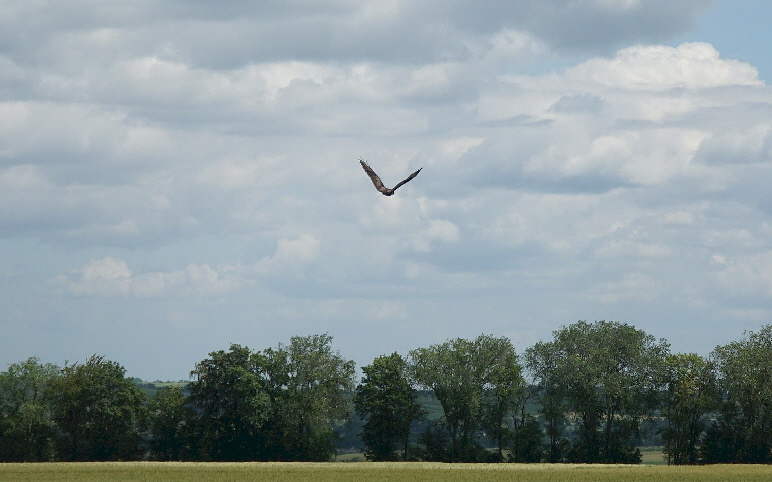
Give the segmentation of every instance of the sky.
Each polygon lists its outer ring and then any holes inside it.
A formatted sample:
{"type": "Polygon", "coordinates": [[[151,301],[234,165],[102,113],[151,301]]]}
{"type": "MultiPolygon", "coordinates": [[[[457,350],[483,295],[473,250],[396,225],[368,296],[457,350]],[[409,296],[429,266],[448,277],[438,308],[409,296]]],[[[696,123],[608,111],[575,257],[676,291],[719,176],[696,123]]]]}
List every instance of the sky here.
{"type": "Polygon", "coordinates": [[[432,0],[207,2],[146,0],[133,2],[9,0],[0,9],[0,369],[31,356],[56,364],[82,362],[95,353],[124,365],[128,375],[148,380],[186,380],[195,363],[235,342],[258,351],[305,335],[330,333],[334,349],[361,367],[381,355],[484,334],[509,337],[519,353],[577,320],[624,322],[671,343],[671,351],[705,354],[769,323],[772,305],[772,130],[771,1],[683,0],[556,0],[493,2],[432,0]],[[390,187],[420,167],[421,173],[389,198],[378,193],[357,162],[364,157],[390,187]]]}

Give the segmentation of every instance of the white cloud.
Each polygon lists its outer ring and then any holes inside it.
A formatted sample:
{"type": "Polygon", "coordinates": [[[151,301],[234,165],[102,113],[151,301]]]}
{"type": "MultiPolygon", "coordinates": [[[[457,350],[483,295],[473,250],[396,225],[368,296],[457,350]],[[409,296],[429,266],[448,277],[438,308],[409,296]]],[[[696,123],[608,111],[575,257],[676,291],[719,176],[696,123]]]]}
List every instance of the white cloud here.
{"type": "Polygon", "coordinates": [[[320,241],[311,235],[305,234],[295,239],[280,239],[277,243],[277,249],[275,254],[271,259],[272,262],[281,263],[306,263],[311,262],[318,258],[320,251],[320,241]]]}
{"type": "Polygon", "coordinates": [[[58,275],[55,281],[77,296],[98,297],[130,296],[144,298],[150,297],[201,296],[219,295],[242,287],[247,281],[239,276],[237,267],[224,265],[215,269],[206,264],[189,264],[186,268],[178,270],[149,272],[136,274],[131,271],[126,262],[118,258],[108,256],[103,258],[90,261],[81,268],[74,271],[72,275],[58,275]]]}
{"type": "Polygon", "coordinates": [[[463,158],[465,164],[489,157],[503,159],[472,170],[484,185],[510,186],[515,189],[528,185],[541,189],[594,192],[634,186],[657,186],[676,189],[689,185],[693,189],[707,193],[731,190],[734,179],[720,164],[763,162],[770,157],[768,107],[772,98],[752,66],[730,59],[722,59],[711,45],[703,44],[683,44],[677,47],[643,46],[626,48],[610,59],[595,58],[565,70],[543,75],[503,76],[500,88],[485,91],[476,106],[476,116],[483,125],[500,126],[500,133],[490,129],[485,142],[463,158]]]}
{"type": "Polygon", "coordinates": [[[717,50],[709,43],[684,43],[676,47],[653,45],[629,47],[619,51],[612,59],[594,58],[567,70],[566,74],[569,79],[578,83],[599,85],[610,88],[631,90],[660,91],[677,88],[697,89],[736,85],[754,86],[763,84],[758,77],[758,70],[751,65],[732,59],[721,59],[717,50]]]}
{"type": "MultiPolygon", "coordinates": [[[[617,176],[624,181],[634,184],[648,185],[665,183],[675,176],[688,173],[689,165],[706,134],[696,130],[674,129],[650,129],[645,131],[631,130],[613,134],[602,135],[592,140],[585,152],[572,150],[568,152],[560,153],[558,159],[552,159],[552,163],[557,162],[560,170],[567,176],[572,176],[590,173],[617,176]]],[[[544,169],[536,163],[535,170],[544,169]]]]}
{"type": "Polygon", "coordinates": [[[454,243],[458,241],[460,229],[455,224],[447,220],[441,219],[434,219],[429,221],[428,225],[424,229],[413,236],[411,242],[413,249],[419,252],[430,252],[434,243],[454,243]]]}
{"type": "Polygon", "coordinates": [[[273,256],[262,259],[256,266],[256,271],[261,275],[272,277],[279,276],[303,277],[304,268],[318,259],[321,253],[321,243],[317,238],[309,234],[304,234],[294,239],[282,238],[277,241],[276,250],[273,256]]]}
{"type": "Polygon", "coordinates": [[[725,130],[716,132],[700,146],[700,157],[704,159],[709,163],[720,163],[724,164],[766,162],[772,160],[772,123],[760,121],[756,124],[729,127],[725,130]]]}

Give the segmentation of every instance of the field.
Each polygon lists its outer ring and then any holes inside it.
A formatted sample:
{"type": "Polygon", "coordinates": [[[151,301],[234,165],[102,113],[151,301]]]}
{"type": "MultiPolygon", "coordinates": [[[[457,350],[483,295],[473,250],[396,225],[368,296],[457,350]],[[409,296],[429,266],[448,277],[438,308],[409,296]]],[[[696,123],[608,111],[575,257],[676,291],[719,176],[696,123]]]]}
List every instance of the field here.
{"type": "Polygon", "coordinates": [[[662,447],[639,447],[642,455],[642,463],[648,465],[668,465],[663,455],[662,447]]]}
{"type": "Polygon", "coordinates": [[[112,463],[70,463],[0,464],[0,481],[26,482],[67,481],[89,482],[94,481],[148,481],[167,482],[202,481],[257,481],[290,482],[312,480],[316,482],[446,481],[457,482],[479,482],[516,481],[537,482],[646,481],[655,480],[685,482],[738,481],[772,481],[772,466],[738,465],[726,465],[695,467],[592,465],[510,464],[377,463],[188,463],[116,462],[112,463]]]}

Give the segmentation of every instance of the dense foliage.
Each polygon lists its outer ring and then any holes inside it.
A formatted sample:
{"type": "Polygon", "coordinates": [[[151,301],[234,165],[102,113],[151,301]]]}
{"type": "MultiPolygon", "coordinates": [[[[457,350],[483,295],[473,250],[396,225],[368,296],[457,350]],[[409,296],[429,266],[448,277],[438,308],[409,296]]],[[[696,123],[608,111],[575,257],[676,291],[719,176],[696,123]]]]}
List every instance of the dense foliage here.
{"type": "Polygon", "coordinates": [[[670,353],[668,343],[622,322],[578,322],[555,331],[552,340],[535,344],[519,358],[508,338],[482,335],[473,340],[457,339],[411,351],[408,357],[384,354],[362,369],[363,377],[356,386],[354,364],[332,349],[332,337],[326,334],[291,338],[289,344],[257,351],[239,345],[213,352],[194,366],[189,384],[162,387],[148,396],[118,363],[94,355],[81,364],[47,365],[34,358],[12,364],[0,376],[0,461],[72,461],[83,460],[322,461],[334,458],[340,429],[357,426],[364,453],[371,460],[566,462],[640,463],[638,447],[646,431],[660,439],[669,464],[772,463],[772,324],[716,349],[707,358],[691,353],[670,353]]]}
{"type": "Polygon", "coordinates": [[[362,382],[358,385],[354,401],[356,412],[366,418],[361,437],[366,449],[367,458],[374,461],[408,460],[410,455],[410,441],[411,427],[422,414],[417,394],[411,383],[408,372],[409,368],[408,362],[396,353],[377,357],[372,364],[362,368],[364,375],[362,382]],[[401,450],[401,457],[396,453],[401,450]]]}
{"type": "Polygon", "coordinates": [[[52,419],[58,429],[56,440],[58,456],[63,460],[109,460],[134,459],[140,457],[140,428],[143,424],[145,415],[144,394],[125,374],[125,369],[116,362],[109,361],[99,356],[92,356],[84,363],[64,367],[61,372],[49,385],[49,397],[52,419]]]}
{"type": "Polygon", "coordinates": [[[197,449],[190,455],[196,459],[241,461],[252,460],[280,460],[321,461],[328,460],[335,454],[335,434],[331,425],[348,417],[348,397],[354,385],[354,363],[344,359],[330,348],[332,337],[326,334],[306,337],[293,337],[289,345],[280,345],[276,348],[257,352],[233,344],[228,352],[220,351],[210,353],[210,358],[198,363],[192,374],[195,379],[189,386],[191,404],[195,414],[193,422],[195,438],[199,441],[197,449]]]}
{"type": "Polygon", "coordinates": [[[610,463],[640,463],[640,454],[634,444],[641,418],[654,412],[664,382],[662,371],[668,344],[628,325],[603,321],[591,324],[581,321],[554,332],[554,341],[538,343],[527,350],[527,365],[534,373],[539,384],[552,394],[560,394],[565,409],[577,416],[577,439],[563,456],[569,462],[610,463]]]}
{"type": "Polygon", "coordinates": [[[454,339],[438,345],[414,350],[410,353],[415,379],[419,385],[432,390],[443,408],[445,427],[449,435],[450,447],[444,447],[441,453],[428,453],[426,458],[448,461],[476,461],[489,459],[476,439],[479,429],[485,429],[497,446],[499,458],[501,458],[507,430],[506,419],[513,407],[518,392],[526,389],[514,349],[508,339],[482,335],[474,340],[454,339]]]}
{"type": "Polygon", "coordinates": [[[743,463],[772,463],[772,325],[767,325],[756,333],[752,332],[743,340],[717,347],[713,353],[713,359],[716,365],[716,374],[721,392],[719,415],[708,429],[701,449],[704,460],[712,462],[743,463]]]}

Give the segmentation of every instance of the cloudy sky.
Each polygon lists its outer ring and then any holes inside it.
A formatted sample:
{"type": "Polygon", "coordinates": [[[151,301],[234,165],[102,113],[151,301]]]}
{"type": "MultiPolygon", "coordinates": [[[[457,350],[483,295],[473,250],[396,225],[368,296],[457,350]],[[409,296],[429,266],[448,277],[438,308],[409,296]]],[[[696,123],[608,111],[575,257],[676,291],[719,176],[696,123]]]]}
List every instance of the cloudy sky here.
{"type": "Polygon", "coordinates": [[[96,353],[125,365],[129,375],[147,379],[183,379],[207,353],[237,343],[259,350],[301,335],[331,333],[336,349],[362,366],[379,355],[485,333],[511,338],[519,352],[577,319],[627,322],[671,343],[673,351],[706,353],[772,321],[772,58],[768,55],[770,1],[686,0],[395,1],[131,2],[22,0],[3,2],[0,23],[0,368],[33,355],[52,363],[79,362],[96,353]],[[390,198],[377,193],[356,160],[366,158],[390,186],[421,166],[421,174],[390,198]]]}

